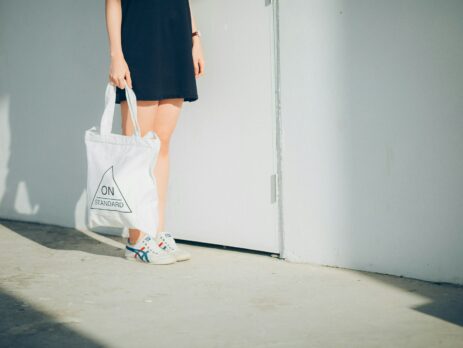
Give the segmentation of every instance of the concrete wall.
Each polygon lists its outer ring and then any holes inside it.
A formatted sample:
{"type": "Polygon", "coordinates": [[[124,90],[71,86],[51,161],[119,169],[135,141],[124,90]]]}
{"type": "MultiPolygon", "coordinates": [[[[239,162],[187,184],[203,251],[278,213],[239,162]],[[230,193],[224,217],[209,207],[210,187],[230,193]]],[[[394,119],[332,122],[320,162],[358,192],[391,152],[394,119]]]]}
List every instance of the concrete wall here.
{"type": "Polygon", "coordinates": [[[25,0],[5,1],[1,0],[0,8],[0,217],[72,226],[83,224],[85,200],[84,190],[86,178],[85,149],[83,140],[84,130],[97,123],[104,105],[104,87],[106,82],[109,62],[104,21],[104,1],[31,1],[25,0]]]}
{"type": "MultiPolygon", "coordinates": [[[[384,1],[280,0],[281,15],[282,93],[285,255],[289,260],[317,263],[408,276],[424,279],[463,283],[463,162],[461,154],[463,149],[463,42],[463,1],[384,1]]],[[[108,66],[106,35],[104,25],[104,1],[0,1],[0,217],[80,227],[84,220],[86,171],[83,132],[98,121],[103,105],[103,95],[108,66]]]]}
{"type": "Polygon", "coordinates": [[[462,1],[401,0],[387,1],[353,0],[280,0],[283,146],[283,183],[285,251],[287,259],[412,277],[429,280],[463,283],[463,5],[462,1]]]}

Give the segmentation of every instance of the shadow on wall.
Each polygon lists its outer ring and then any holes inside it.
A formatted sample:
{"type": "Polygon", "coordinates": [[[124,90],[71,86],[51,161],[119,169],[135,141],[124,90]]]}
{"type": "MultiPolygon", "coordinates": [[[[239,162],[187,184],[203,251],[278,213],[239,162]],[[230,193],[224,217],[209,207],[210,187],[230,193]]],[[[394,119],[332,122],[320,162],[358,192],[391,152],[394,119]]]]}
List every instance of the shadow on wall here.
{"type": "Polygon", "coordinates": [[[433,280],[463,284],[462,230],[463,222],[463,158],[461,154],[463,147],[463,88],[462,1],[452,0],[437,2],[430,0],[393,1],[343,0],[296,0],[289,2],[281,2],[282,106],[284,132],[283,161],[285,240],[286,255],[292,260],[433,280]]]}
{"type": "MultiPolygon", "coordinates": [[[[340,63],[343,115],[338,121],[339,136],[345,135],[343,143],[348,204],[348,224],[350,228],[343,252],[349,261],[349,268],[366,269],[423,279],[445,279],[450,282],[462,284],[461,272],[462,268],[461,246],[463,242],[461,206],[463,208],[462,190],[463,162],[461,157],[463,121],[462,69],[463,49],[461,45],[463,2],[452,0],[437,3],[433,1],[378,1],[374,3],[364,1],[342,1],[339,11],[341,59],[340,63]],[[358,261],[366,256],[370,259],[366,265],[358,261]]],[[[423,312],[434,311],[432,307],[423,308],[423,312]]]]}
{"type": "Polygon", "coordinates": [[[106,37],[104,17],[104,1],[58,1],[47,0],[38,2],[22,1],[1,1],[0,6],[0,152],[0,216],[25,220],[53,223],[65,226],[74,226],[80,224],[82,207],[85,203],[86,161],[84,138],[84,131],[98,122],[103,105],[108,66],[106,37]]]}

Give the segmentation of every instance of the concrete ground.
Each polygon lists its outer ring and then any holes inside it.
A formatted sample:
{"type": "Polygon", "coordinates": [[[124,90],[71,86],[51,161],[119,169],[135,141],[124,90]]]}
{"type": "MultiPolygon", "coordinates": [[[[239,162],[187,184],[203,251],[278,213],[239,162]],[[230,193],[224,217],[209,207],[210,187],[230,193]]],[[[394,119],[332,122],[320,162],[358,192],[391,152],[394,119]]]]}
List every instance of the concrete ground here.
{"type": "Polygon", "coordinates": [[[122,258],[123,251],[117,247],[119,238],[111,238],[112,244],[104,243],[75,230],[46,225],[0,220],[0,240],[2,246],[0,256],[0,347],[256,347],[463,347],[463,287],[343,269],[291,263],[262,254],[181,243],[181,247],[190,251],[194,257],[190,260],[167,266],[153,266],[129,262],[122,258]]]}

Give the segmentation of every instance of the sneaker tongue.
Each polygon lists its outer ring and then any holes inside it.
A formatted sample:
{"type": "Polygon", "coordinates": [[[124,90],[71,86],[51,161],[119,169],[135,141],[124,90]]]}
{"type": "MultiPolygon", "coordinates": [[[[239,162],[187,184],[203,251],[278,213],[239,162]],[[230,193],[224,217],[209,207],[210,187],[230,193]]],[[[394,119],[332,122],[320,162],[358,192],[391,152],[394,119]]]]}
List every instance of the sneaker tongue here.
{"type": "Polygon", "coordinates": [[[149,242],[152,238],[152,237],[148,235],[143,238],[139,238],[137,242],[134,244],[137,245],[142,244],[144,241],[149,242]]]}

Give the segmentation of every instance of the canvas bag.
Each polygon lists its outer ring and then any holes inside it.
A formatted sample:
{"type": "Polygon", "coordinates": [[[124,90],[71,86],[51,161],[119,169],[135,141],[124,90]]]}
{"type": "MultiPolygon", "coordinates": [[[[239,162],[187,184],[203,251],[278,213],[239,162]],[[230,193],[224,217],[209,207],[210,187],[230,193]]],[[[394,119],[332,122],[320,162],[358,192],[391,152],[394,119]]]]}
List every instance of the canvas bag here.
{"type": "Polygon", "coordinates": [[[105,108],[102,116],[99,131],[95,126],[85,131],[85,140],[87,156],[87,209],[88,227],[91,229],[98,226],[135,228],[154,236],[159,222],[157,185],[153,170],[157,162],[160,146],[160,139],[154,131],[149,132],[141,138],[140,128],[138,123],[136,97],[132,89],[125,87],[126,98],[134,131],[132,136],[117,134],[112,133],[116,94],[116,87],[108,83],[105,95],[105,108]]]}

